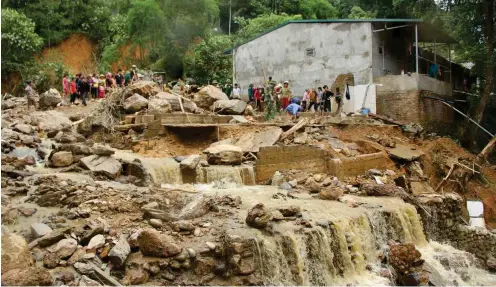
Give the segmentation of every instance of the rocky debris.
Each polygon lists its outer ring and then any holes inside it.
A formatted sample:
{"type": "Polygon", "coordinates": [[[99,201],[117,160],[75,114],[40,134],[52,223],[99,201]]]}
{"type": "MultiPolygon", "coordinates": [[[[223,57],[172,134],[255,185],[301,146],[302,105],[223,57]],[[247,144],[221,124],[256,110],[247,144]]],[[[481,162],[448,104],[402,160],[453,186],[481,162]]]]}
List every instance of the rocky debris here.
{"type": "Polygon", "coordinates": [[[61,239],[58,243],[47,248],[47,250],[53,253],[56,253],[60,259],[62,259],[69,258],[76,250],[78,245],[76,240],[72,238],[61,239]]]}
{"type": "Polygon", "coordinates": [[[94,280],[93,280],[87,276],[86,275],[82,275],[79,281],[79,286],[103,286],[100,283],[94,280]]]}
{"type": "Polygon", "coordinates": [[[47,268],[52,269],[57,267],[60,261],[60,260],[57,254],[55,253],[47,252],[43,258],[43,266],[47,268]]]}
{"type": "Polygon", "coordinates": [[[104,235],[100,234],[99,234],[97,235],[96,235],[92,238],[91,239],[87,246],[89,250],[95,250],[105,245],[105,239],[104,235]]]}
{"type": "Polygon", "coordinates": [[[126,260],[131,251],[131,248],[128,242],[125,237],[126,236],[121,236],[114,247],[111,249],[108,255],[109,260],[112,264],[114,267],[119,268],[123,267],[126,260]]]}
{"type": "Polygon", "coordinates": [[[68,129],[72,126],[72,122],[62,113],[57,111],[52,110],[50,111],[38,111],[30,113],[31,120],[31,124],[36,126],[40,129],[48,133],[52,132],[56,132],[68,129]]]}
{"type": "Polygon", "coordinates": [[[421,134],[423,130],[423,128],[420,124],[416,123],[410,123],[412,124],[404,125],[401,127],[404,133],[408,134],[410,136],[416,136],[421,134]]]}
{"type": "Polygon", "coordinates": [[[486,264],[489,270],[493,272],[496,271],[496,259],[495,257],[491,257],[486,260],[486,264]]]}
{"type": "Polygon", "coordinates": [[[201,156],[199,155],[190,155],[185,159],[180,162],[180,168],[182,169],[186,169],[195,170],[197,166],[201,159],[201,156]]]}
{"type": "Polygon", "coordinates": [[[335,186],[330,186],[323,188],[319,193],[319,197],[320,199],[329,200],[336,200],[341,197],[344,193],[344,191],[341,187],[335,186]]]}
{"type": "Polygon", "coordinates": [[[398,244],[391,242],[389,244],[388,262],[398,274],[397,279],[397,283],[404,286],[413,286],[426,285],[429,281],[429,275],[423,268],[424,260],[421,259],[421,254],[412,243],[398,244]]]}
{"type": "Polygon", "coordinates": [[[163,224],[162,220],[158,219],[150,219],[150,221],[149,222],[152,227],[156,228],[160,228],[164,225],[163,224]]]}
{"type": "Polygon", "coordinates": [[[6,100],[2,100],[1,103],[1,110],[5,110],[14,108],[16,105],[15,101],[12,99],[8,99],[6,100]]]}
{"type": "Polygon", "coordinates": [[[273,127],[261,132],[253,133],[248,133],[242,136],[238,139],[231,143],[236,146],[241,147],[243,152],[247,152],[258,153],[262,147],[274,146],[279,139],[282,133],[282,129],[278,127],[273,127]]]}
{"type": "Polygon", "coordinates": [[[74,160],[71,152],[61,151],[57,152],[55,152],[51,157],[51,162],[52,166],[57,167],[66,167],[72,164],[74,160]]]}
{"type": "MultiPolygon", "coordinates": [[[[33,265],[33,260],[29,251],[28,246],[26,240],[22,237],[13,233],[2,232],[1,245],[2,248],[1,253],[1,266],[2,278],[4,273],[14,270],[23,270],[33,265]]],[[[2,282],[3,284],[3,277],[2,282]]]]}
{"type": "Polygon", "coordinates": [[[153,97],[149,99],[148,106],[148,112],[152,114],[160,114],[169,113],[172,111],[172,107],[168,100],[163,98],[153,97]]]}
{"type": "Polygon", "coordinates": [[[122,94],[124,98],[125,99],[126,99],[136,94],[140,95],[147,99],[160,93],[160,90],[158,86],[155,82],[151,81],[146,81],[142,80],[144,81],[139,81],[133,84],[126,87],[122,90],[122,94]]]}
{"type": "Polygon", "coordinates": [[[62,98],[59,92],[55,89],[52,88],[40,95],[39,100],[39,108],[43,110],[44,110],[56,107],[58,104],[62,102],[62,98]]]}
{"type": "Polygon", "coordinates": [[[198,109],[197,105],[192,101],[185,100],[173,94],[166,92],[160,92],[160,93],[156,95],[156,98],[168,101],[173,111],[182,111],[181,109],[181,105],[179,101],[180,99],[182,102],[182,104],[185,112],[195,113],[198,109]]]}
{"type": "Polygon", "coordinates": [[[140,250],[143,254],[147,256],[166,257],[170,257],[179,254],[182,250],[182,248],[178,246],[173,238],[167,235],[163,234],[156,230],[152,229],[144,229],[139,235],[137,240],[140,250]]]}
{"type": "Polygon", "coordinates": [[[199,93],[195,94],[194,97],[194,101],[197,105],[197,106],[206,110],[211,110],[211,106],[217,101],[222,100],[229,100],[228,96],[223,93],[222,90],[212,85],[208,85],[200,89],[199,93]]]}
{"type": "Polygon", "coordinates": [[[209,164],[219,165],[226,164],[230,164],[237,165],[241,164],[242,160],[243,153],[241,148],[236,146],[230,145],[223,144],[210,147],[203,151],[207,156],[207,160],[209,164]]]}
{"type": "Polygon", "coordinates": [[[96,155],[101,156],[110,156],[116,153],[115,152],[115,151],[105,146],[101,145],[95,145],[91,148],[91,152],[96,155]]]}
{"type": "Polygon", "coordinates": [[[64,239],[65,235],[71,229],[67,229],[65,230],[61,230],[52,232],[34,241],[29,245],[31,250],[32,243],[36,243],[37,244],[33,246],[39,245],[41,247],[46,247],[54,244],[64,239]]]}
{"type": "Polygon", "coordinates": [[[364,184],[359,188],[363,191],[369,196],[391,196],[398,195],[405,192],[402,188],[397,186],[393,184],[364,184]]]}
{"type": "Polygon", "coordinates": [[[70,152],[74,155],[89,155],[93,154],[93,152],[91,148],[84,144],[80,144],[77,143],[73,144],[63,144],[59,145],[56,149],[56,151],[65,151],[70,152]]]}
{"type": "Polygon", "coordinates": [[[34,238],[38,238],[46,235],[52,232],[53,230],[47,225],[43,223],[34,223],[30,226],[31,230],[31,234],[32,233],[34,238]]]}
{"type": "Polygon", "coordinates": [[[218,100],[213,104],[213,108],[216,113],[221,114],[230,114],[239,115],[243,114],[245,110],[247,105],[245,101],[239,100],[218,100]]]}
{"type": "Polygon", "coordinates": [[[35,267],[30,267],[19,269],[14,269],[1,274],[1,282],[3,286],[51,286],[53,283],[53,279],[49,272],[45,269],[40,267],[35,267]]]}
{"type": "Polygon", "coordinates": [[[114,158],[113,157],[105,156],[92,155],[92,156],[85,157],[80,159],[81,164],[92,172],[97,175],[104,175],[112,179],[116,178],[120,175],[122,171],[122,167],[121,163],[114,158]]]}
{"type": "Polygon", "coordinates": [[[277,209],[284,217],[289,217],[301,215],[301,209],[299,206],[291,205],[289,206],[281,207],[277,209]]]}
{"type": "Polygon", "coordinates": [[[420,150],[414,149],[411,147],[403,145],[397,145],[396,147],[388,150],[389,155],[395,158],[402,160],[409,161],[413,161],[419,158],[425,154],[420,150]]]}
{"type": "Polygon", "coordinates": [[[148,106],[148,100],[144,97],[138,94],[134,94],[134,95],[128,98],[124,101],[123,106],[127,113],[134,113],[142,110],[147,108],[148,106]]]}
{"type": "Polygon", "coordinates": [[[31,125],[25,124],[17,124],[14,126],[14,130],[18,132],[20,132],[26,134],[31,134],[33,131],[33,129],[31,125]]]}
{"type": "Polygon", "coordinates": [[[271,219],[272,219],[272,213],[265,207],[263,203],[259,203],[250,209],[247,215],[246,219],[246,223],[250,226],[256,228],[262,229],[266,227],[271,219]]]}
{"type": "Polygon", "coordinates": [[[127,268],[126,271],[125,276],[122,281],[124,285],[137,285],[142,284],[147,282],[149,278],[149,274],[143,268],[137,267],[135,268],[127,268]]]}
{"type": "Polygon", "coordinates": [[[309,193],[316,193],[320,192],[321,188],[319,184],[317,183],[313,177],[309,177],[306,181],[305,183],[305,187],[311,192],[309,193]]]}

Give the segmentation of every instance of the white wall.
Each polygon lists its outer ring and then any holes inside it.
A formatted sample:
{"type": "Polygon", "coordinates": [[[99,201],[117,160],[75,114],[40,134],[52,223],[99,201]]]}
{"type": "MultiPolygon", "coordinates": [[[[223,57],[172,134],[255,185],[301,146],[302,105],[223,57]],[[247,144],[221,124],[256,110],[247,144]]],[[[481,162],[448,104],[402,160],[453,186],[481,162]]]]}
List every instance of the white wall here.
{"type": "MultiPolygon", "coordinates": [[[[343,92],[343,112],[347,113],[360,111],[362,107],[365,96],[365,92],[368,85],[357,85],[353,86],[350,86],[350,100],[347,100],[343,92]]],[[[367,97],[365,103],[365,108],[369,108],[372,113],[376,113],[376,85],[370,85],[367,93],[367,97]]],[[[335,112],[337,109],[337,104],[333,99],[331,103],[331,112],[335,112]]]]}
{"type": "Polygon", "coordinates": [[[236,81],[240,84],[243,94],[247,94],[247,89],[250,83],[257,85],[263,85],[265,72],[266,77],[272,76],[275,81],[280,82],[287,80],[294,95],[302,96],[306,88],[317,87],[326,85],[331,86],[339,74],[354,73],[355,85],[367,84],[372,81],[372,32],[370,23],[291,23],[260,37],[237,48],[235,52],[235,65],[236,81]],[[306,48],[315,48],[315,57],[305,55],[306,48]]]}

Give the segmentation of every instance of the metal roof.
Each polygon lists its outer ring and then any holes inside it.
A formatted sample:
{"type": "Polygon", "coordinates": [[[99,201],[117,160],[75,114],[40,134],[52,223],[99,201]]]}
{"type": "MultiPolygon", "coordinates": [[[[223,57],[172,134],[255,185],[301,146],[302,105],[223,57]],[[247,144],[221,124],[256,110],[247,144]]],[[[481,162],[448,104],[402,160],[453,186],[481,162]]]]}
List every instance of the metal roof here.
{"type": "Polygon", "coordinates": [[[250,39],[238,44],[231,48],[225,50],[223,54],[229,54],[232,50],[252,41],[289,24],[310,23],[414,23],[419,24],[419,42],[434,42],[434,37],[440,43],[457,43],[457,41],[447,34],[429,23],[425,22],[421,19],[397,19],[376,18],[372,19],[321,19],[299,20],[291,20],[278,25],[266,31],[265,31],[250,39]]]}

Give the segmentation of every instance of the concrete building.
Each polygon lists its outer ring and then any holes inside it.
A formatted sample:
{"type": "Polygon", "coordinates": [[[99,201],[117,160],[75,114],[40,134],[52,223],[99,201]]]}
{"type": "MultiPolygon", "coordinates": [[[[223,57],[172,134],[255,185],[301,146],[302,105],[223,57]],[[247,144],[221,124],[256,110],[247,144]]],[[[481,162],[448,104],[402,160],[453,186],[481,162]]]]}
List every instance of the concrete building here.
{"type": "MultiPolygon", "coordinates": [[[[416,19],[373,19],[359,20],[349,19],[339,20],[329,19],[327,20],[297,20],[287,22],[261,34],[253,39],[226,51],[226,53],[234,53],[234,77],[246,95],[249,84],[263,85],[265,79],[271,76],[278,82],[289,81],[293,95],[301,97],[306,88],[316,88],[326,85],[336,87],[344,94],[344,82],[336,82],[338,76],[352,73],[353,80],[348,81],[351,99],[344,102],[344,112],[353,112],[365,107],[373,112],[394,117],[398,120],[421,121],[433,119],[451,122],[454,116],[443,104],[423,97],[424,95],[444,97],[452,97],[452,88],[463,81],[463,75],[452,75],[452,62],[435,53],[440,46],[457,43],[453,39],[432,25],[416,19]],[[427,77],[431,65],[436,65],[438,72],[435,78],[427,77]]],[[[451,53],[451,48],[445,49],[451,53]]]]}

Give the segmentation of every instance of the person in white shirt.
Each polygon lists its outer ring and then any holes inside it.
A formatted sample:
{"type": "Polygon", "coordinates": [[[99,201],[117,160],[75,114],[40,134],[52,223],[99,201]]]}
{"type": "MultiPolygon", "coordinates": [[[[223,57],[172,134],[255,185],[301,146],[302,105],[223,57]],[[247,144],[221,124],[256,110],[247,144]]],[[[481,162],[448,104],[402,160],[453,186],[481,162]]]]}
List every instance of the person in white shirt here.
{"type": "Polygon", "coordinates": [[[231,93],[231,99],[240,99],[241,90],[237,83],[235,83],[234,87],[231,93]]]}

